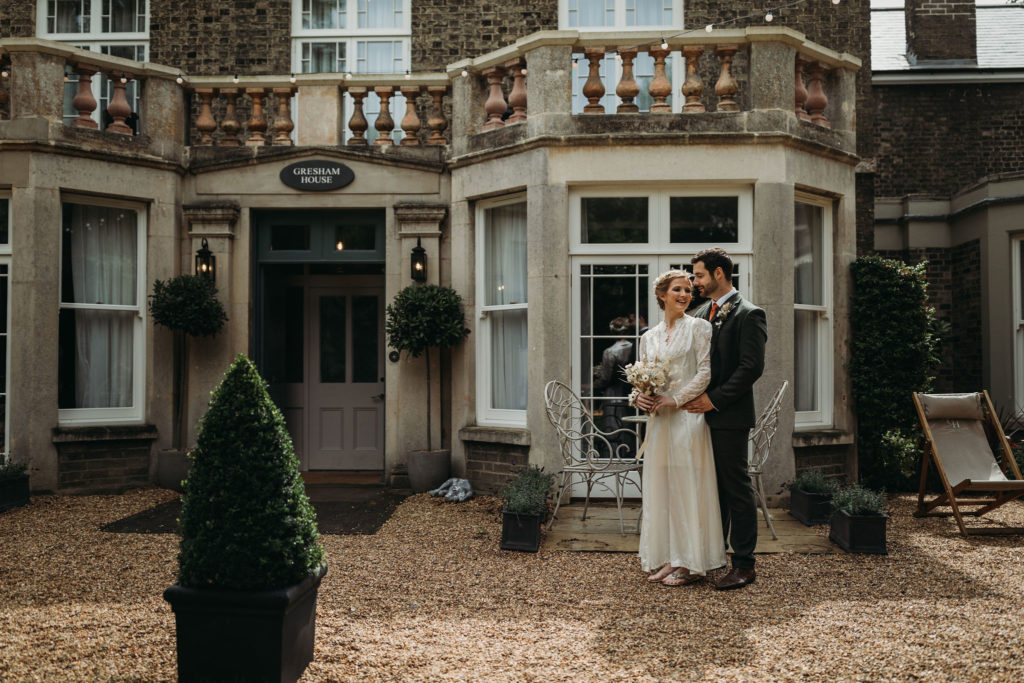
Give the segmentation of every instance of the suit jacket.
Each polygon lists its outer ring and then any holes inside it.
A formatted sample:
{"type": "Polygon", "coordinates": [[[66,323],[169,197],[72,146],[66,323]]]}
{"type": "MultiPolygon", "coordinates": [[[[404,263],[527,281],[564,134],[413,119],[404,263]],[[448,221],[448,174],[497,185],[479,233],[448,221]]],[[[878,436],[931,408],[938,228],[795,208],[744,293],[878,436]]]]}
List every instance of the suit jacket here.
{"type": "MultiPolygon", "coordinates": [[[[753,385],[763,372],[767,334],[766,314],[763,310],[744,299],[738,292],[725,303],[726,310],[720,310],[712,324],[711,380],[706,391],[715,408],[705,414],[706,423],[713,429],[735,429],[752,428],[756,421],[753,391],[753,385]]],[[[707,319],[711,304],[710,300],[693,313],[695,317],[707,319]]]]}

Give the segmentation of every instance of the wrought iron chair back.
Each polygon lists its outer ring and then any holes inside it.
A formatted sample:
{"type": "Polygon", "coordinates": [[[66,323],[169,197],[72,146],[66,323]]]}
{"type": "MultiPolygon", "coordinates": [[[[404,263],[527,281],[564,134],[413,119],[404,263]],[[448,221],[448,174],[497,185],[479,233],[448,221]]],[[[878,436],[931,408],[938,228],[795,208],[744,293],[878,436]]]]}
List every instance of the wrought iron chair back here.
{"type": "Polygon", "coordinates": [[[626,483],[639,487],[642,461],[636,458],[629,442],[636,443],[637,435],[633,429],[623,428],[608,432],[599,429],[592,416],[578,396],[566,384],[552,379],[545,387],[545,403],[547,416],[558,436],[562,466],[556,498],[556,504],[549,527],[553,524],[564,495],[571,490],[572,480],[577,479],[586,486],[586,497],[582,519],[586,519],[593,485],[599,485],[607,489],[615,496],[620,520],[620,532],[625,533],[622,516],[623,490],[626,483]],[[632,480],[627,477],[636,472],[632,480]],[[611,486],[607,480],[612,479],[611,486]]]}
{"type": "Polygon", "coordinates": [[[778,538],[768,509],[762,476],[764,466],[770,453],[773,441],[778,430],[779,416],[781,411],[782,401],[789,384],[788,379],[781,386],[769,403],[759,416],[749,438],[752,447],[748,463],[748,471],[765,520],[774,539],[778,538]]]}

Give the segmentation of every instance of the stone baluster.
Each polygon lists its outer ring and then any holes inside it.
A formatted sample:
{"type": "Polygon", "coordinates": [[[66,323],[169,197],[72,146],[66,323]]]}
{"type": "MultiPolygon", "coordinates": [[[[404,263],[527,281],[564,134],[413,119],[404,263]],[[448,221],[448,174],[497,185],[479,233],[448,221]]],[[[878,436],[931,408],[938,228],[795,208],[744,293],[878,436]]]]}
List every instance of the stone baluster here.
{"type": "Polygon", "coordinates": [[[212,100],[214,93],[214,89],[200,88],[196,88],[195,93],[200,99],[200,112],[195,123],[195,127],[200,133],[199,145],[204,146],[208,146],[213,144],[213,132],[217,129],[217,124],[212,114],[212,100]]]}
{"type": "Polygon", "coordinates": [[[584,114],[605,114],[604,106],[599,102],[605,93],[605,88],[600,77],[600,63],[605,55],[604,48],[586,48],[583,53],[589,64],[588,78],[582,89],[583,94],[588,100],[588,104],[584,108],[584,114]]]}
{"type": "Polygon", "coordinates": [[[795,113],[798,118],[802,120],[810,120],[810,116],[805,109],[805,104],[808,96],[808,92],[804,84],[804,73],[809,60],[798,54],[795,60],[795,88],[794,92],[795,102],[795,113]]]}
{"type": "Polygon", "coordinates": [[[421,144],[418,135],[422,125],[421,121],[416,111],[416,101],[422,90],[422,86],[403,86],[399,90],[406,99],[406,112],[400,124],[404,134],[400,144],[403,146],[417,146],[421,144]]]}
{"type": "Polygon", "coordinates": [[[633,66],[638,50],[637,48],[623,48],[619,47],[618,53],[622,63],[622,72],[620,80],[616,87],[616,94],[621,100],[615,113],[639,113],[639,107],[634,101],[639,92],[639,87],[634,77],[633,66]]]}
{"type": "Polygon", "coordinates": [[[682,87],[682,92],[685,98],[683,109],[684,113],[702,113],[706,111],[702,98],[705,87],[699,75],[699,60],[704,51],[704,47],[697,45],[688,45],[682,49],[686,60],[686,74],[684,83],[682,87]]]}
{"type": "Polygon", "coordinates": [[[738,50],[738,45],[721,45],[716,47],[716,54],[721,62],[721,71],[715,86],[715,94],[719,99],[716,111],[739,111],[739,105],[734,99],[738,89],[738,85],[731,72],[732,58],[738,50]]]}
{"type": "Polygon", "coordinates": [[[392,86],[383,86],[381,87],[374,87],[374,91],[380,99],[380,111],[374,123],[374,128],[378,131],[378,135],[374,142],[375,145],[382,146],[392,145],[394,141],[390,136],[395,126],[389,108],[390,99],[394,91],[392,86]]]}
{"type": "Polygon", "coordinates": [[[484,108],[489,118],[483,126],[484,132],[505,126],[505,122],[502,117],[508,108],[502,88],[501,82],[504,75],[504,69],[496,66],[482,70],[482,74],[488,79],[489,87],[488,96],[484,104],[484,108]]]}
{"type": "Polygon", "coordinates": [[[237,98],[241,89],[235,88],[223,88],[218,91],[226,100],[225,110],[221,124],[221,128],[223,132],[223,138],[219,141],[219,145],[224,146],[240,146],[241,142],[238,136],[241,129],[241,124],[238,119],[237,108],[237,98]]]}
{"type": "Polygon", "coordinates": [[[363,111],[363,101],[367,94],[367,88],[363,87],[352,87],[347,90],[353,102],[353,112],[348,124],[351,135],[347,141],[347,145],[354,146],[365,146],[369,143],[364,135],[368,128],[368,123],[363,111]]]}
{"type": "Polygon", "coordinates": [[[278,110],[273,125],[275,132],[273,140],[274,145],[290,146],[294,143],[289,135],[294,128],[294,124],[291,118],[290,107],[291,98],[294,93],[293,88],[274,88],[273,92],[277,99],[278,110]]]}
{"type": "Polygon", "coordinates": [[[672,53],[667,49],[662,49],[659,44],[649,47],[648,52],[654,60],[654,75],[648,87],[648,91],[653,101],[650,107],[650,113],[671,113],[671,105],[666,101],[671,93],[671,83],[666,74],[666,58],[672,53]]]}
{"type": "Polygon", "coordinates": [[[810,117],[811,122],[824,127],[831,127],[830,123],[823,113],[829,103],[823,87],[826,66],[820,62],[812,62],[809,67],[809,74],[808,93],[805,105],[810,117]]]}
{"type": "Polygon", "coordinates": [[[245,144],[249,146],[257,147],[266,145],[266,138],[267,122],[263,112],[263,104],[266,91],[261,88],[248,88],[244,91],[252,98],[252,110],[250,118],[247,123],[247,127],[249,134],[245,144]]]}
{"type": "Polygon", "coordinates": [[[446,141],[444,135],[448,123],[444,116],[443,105],[443,98],[447,91],[447,86],[429,86],[427,89],[433,100],[433,114],[428,120],[427,124],[431,131],[431,134],[427,141],[427,144],[434,145],[445,145],[446,141]]]}
{"type": "Polygon", "coordinates": [[[78,113],[78,117],[71,122],[72,127],[98,129],[99,124],[91,117],[97,106],[97,102],[92,91],[92,76],[101,70],[93,66],[82,64],[76,64],[73,69],[78,75],[78,90],[72,101],[72,105],[78,113]]]}
{"type": "Polygon", "coordinates": [[[510,70],[513,77],[513,86],[509,94],[508,105],[513,109],[513,113],[505,123],[510,124],[520,123],[527,120],[527,99],[526,76],[527,70],[522,59],[516,59],[505,63],[505,67],[510,70]]]}
{"type": "Polygon", "coordinates": [[[131,114],[131,109],[126,96],[127,83],[132,79],[132,75],[123,73],[110,73],[109,78],[114,90],[107,110],[113,121],[104,130],[130,136],[134,131],[124,122],[131,114]]]}

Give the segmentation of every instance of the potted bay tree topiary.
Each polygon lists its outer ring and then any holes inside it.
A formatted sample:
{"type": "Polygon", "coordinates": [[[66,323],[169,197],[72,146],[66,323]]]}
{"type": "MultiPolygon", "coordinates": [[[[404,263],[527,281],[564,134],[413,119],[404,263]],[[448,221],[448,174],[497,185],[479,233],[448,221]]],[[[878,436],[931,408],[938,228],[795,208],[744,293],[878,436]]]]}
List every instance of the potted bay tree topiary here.
{"type": "Polygon", "coordinates": [[[282,416],[268,395],[265,383],[248,357],[239,354],[214,392],[201,425],[182,499],[178,584],[163,593],[175,612],[179,679],[183,681],[296,681],[313,657],[317,590],[326,570],[314,512],[306,494],[297,459],[282,416]]]}
{"type": "Polygon", "coordinates": [[[29,477],[26,464],[10,460],[9,455],[0,454],[0,512],[11,508],[28,504],[30,500],[29,477]]]}
{"type": "Polygon", "coordinates": [[[828,522],[832,511],[832,498],[839,486],[839,482],[831,478],[826,478],[820,469],[813,469],[802,473],[789,485],[790,493],[790,514],[807,526],[822,524],[828,522]]]}
{"type": "Polygon", "coordinates": [[[461,297],[453,289],[436,285],[419,285],[413,284],[400,291],[386,310],[386,331],[389,346],[399,352],[404,351],[415,359],[426,353],[427,417],[427,450],[412,450],[407,457],[410,484],[414,492],[424,492],[435,488],[448,479],[450,472],[450,452],[446,449],[433,449],[431,422],[430,350],[451,348],[461,342],[470,332],[465,326],[461,297]]]}
{"type": "Polygon", "coordinates": [[[887,554],[886,531],[887,516],[885,512],[886,500],[884,493],[870,490],[857,485],[838,490],[833,497],[834,511],[831,518],[830,540],[836,543],[844,550],[851,553],[887,554]]]}
{"type": "Polygon", "coordinates": [[[502,536],[500,548],[504,550],[516,550],[537,552],[540,544],[541,527],[545,520],[548,509],[547,499],[555,480],[555,475],[543,472],[542,468],[530,466],[507,483],[500,491],[500,495],[504,500],[502,511],[502,536]]]}

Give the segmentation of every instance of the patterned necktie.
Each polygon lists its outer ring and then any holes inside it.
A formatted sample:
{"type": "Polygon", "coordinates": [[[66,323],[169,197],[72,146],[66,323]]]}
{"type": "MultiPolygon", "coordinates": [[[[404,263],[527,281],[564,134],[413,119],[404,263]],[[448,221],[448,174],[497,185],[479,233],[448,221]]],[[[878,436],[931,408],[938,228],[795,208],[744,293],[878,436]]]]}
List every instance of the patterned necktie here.
{"type": "Polygon", "coordinates": [[[710,310],[710,314],[708,320],[713,321],[719,309],[717,302],[713,302],[710,310]]]}

